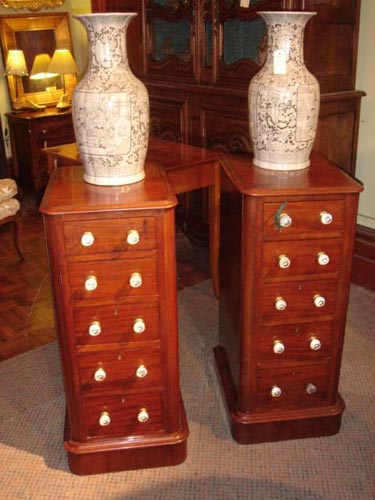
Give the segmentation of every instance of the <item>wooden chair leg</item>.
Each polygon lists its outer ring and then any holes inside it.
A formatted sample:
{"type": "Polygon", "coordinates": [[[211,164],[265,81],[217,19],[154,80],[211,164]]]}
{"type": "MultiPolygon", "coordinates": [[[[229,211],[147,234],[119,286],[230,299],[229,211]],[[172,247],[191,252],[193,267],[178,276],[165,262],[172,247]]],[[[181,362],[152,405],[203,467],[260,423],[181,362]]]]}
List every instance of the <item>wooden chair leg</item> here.
{"type": "Polygon", "coordinates": [[[19,256],[23,261],[25,258],[20,242],[21,230],[20,217],[17,215],[14,221],[14,240],[17,252],[18,252],[19,256]]]}

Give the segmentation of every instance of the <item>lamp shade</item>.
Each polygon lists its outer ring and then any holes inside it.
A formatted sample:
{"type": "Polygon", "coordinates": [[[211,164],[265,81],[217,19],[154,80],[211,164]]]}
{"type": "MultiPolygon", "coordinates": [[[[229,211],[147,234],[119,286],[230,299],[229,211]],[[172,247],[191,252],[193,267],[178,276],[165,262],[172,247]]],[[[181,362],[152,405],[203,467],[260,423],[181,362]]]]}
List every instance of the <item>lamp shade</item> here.
{"type": "Polygon", "coordinates": [[[17,50],[13,49],[8,51],[5,68],[5,74],[8,75],[27,76],[28,72],[25,58],[24,54],[22,50],[17,50]]]}
{"type": "Polygon", "coordinates": [[[78,68],[71,53],[68,49],[57,49],[54,53],[51,61],[48,68],[48,72],[51,73],[67,74],[68,73],[78,73],[78,68]]]}
{"type": "Polygon", "coordinates": [[[35,56],[33,64],[30,75],[30,79],[36,80],[55,77],[58,76],[58,73],[51,73],[47,71],[51,61],[50,54],[44,53],[43,54],[39,54],[35,56]]]}

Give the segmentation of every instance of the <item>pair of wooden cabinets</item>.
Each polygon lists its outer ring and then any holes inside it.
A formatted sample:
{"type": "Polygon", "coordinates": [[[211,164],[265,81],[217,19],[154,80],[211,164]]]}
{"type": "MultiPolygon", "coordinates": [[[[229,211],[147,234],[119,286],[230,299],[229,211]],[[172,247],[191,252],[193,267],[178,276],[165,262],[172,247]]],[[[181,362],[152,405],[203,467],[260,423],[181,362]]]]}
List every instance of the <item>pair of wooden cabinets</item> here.
{"type": "MultiPolygon", "coordinates": [[[[179,374],[174,226],[175,195],[162,167],[164,153],[168,164],[168,148],[159,141],[159,162],[146,161],[146,180],[126,187],[98,187],[83,183],[81,166],[66,166],[54,170],[41,206],[44,217],[67,404],[67,424],[65,443],[72,471],[83,474],[178,464],[185,459],[188,430],[179,389],[179,374]]],[[[344,406],[338,388],[349,287],[350,268],[358,198],[361,187],[330,162],[314,155],[309,169],[295,172],[271,172],[254,167],[250,157],[228,155],[221,158],[221,179],[213,177],[221,187],[220,283],[220,327],[219,344],[215,349],[216,361],[233,436],[238,442],[245,443],[328,435],[338,431],[344,406]]],[[[205,186],[204,174],[198,177],[200,166],[193,162],[183,168],[186,181],[200,179],[205,186]]]]}

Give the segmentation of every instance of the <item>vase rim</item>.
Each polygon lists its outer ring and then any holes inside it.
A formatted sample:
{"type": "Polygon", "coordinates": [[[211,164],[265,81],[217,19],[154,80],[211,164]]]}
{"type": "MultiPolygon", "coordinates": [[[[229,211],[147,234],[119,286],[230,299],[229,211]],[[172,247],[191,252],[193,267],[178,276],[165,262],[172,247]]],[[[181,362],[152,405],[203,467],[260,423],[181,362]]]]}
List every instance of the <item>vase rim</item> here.
{"type": "Polygon", "coordinates": [[[278,14],[286,15],[284,14],[293,15],[310,15],[310,16],[318,14],[316,13],[318,12],[310,11],[258,11],[257,13],[261,15],[266,14],[270,14],[275,15],[273,14],[280,15],[278,14]]]}
{"type": "Polygon", "coordinates": [[[95,13],[79,14],[72,16],[76,18],[85,17],[102,17],[121,16],[123,17],[128,16],[126,17],[132,16],[136,16],[139,14],[135,12],[107,12],[105,13],[95,13]]]}

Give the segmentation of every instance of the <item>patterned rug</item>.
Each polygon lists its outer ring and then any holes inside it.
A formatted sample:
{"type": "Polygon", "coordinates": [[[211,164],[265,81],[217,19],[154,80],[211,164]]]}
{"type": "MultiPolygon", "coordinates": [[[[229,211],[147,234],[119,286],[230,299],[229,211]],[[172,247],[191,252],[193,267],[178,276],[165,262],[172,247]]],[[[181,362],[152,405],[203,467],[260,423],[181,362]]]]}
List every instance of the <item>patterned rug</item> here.
{"type": "Polygon", "coordinates": [[[57,348],[55,342],[0,363],[0,498],[6,500],[21,499],[34,500],[92,499],[109,500],[132,499],[175,500],[195,499],[229,500],[233,499],[274,500],[369,500],[375,497],[375,415],[374,411],[375,339],[375,295],[359,287],[352,287],[340,387],[340,391],[346,402],[340,433],[331,437],[307,439],[255,445],[239,445],[232,441],[214,369],[212,349],[217,343],[218,319],[218,304],[213,297],[210,280],[179,291],[179,308],[181,387],[189,423],[188,458],[183,464],[172,467],[80,477],[69,473],[66,455],[62,442],[64,411],[64,401],[57,348]]]}

